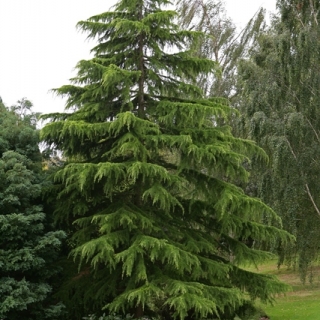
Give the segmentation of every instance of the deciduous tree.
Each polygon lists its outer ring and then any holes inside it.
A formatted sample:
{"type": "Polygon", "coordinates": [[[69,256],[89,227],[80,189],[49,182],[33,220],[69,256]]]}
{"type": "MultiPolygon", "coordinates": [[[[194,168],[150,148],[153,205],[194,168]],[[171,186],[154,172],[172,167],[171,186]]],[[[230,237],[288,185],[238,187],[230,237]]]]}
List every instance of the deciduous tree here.
{"type": "Polygon", "coordinates": [[[177,0],[177,10],[179,13],[179,21],[183,28],[202,32],[203,36],[198,38],[192,43],[190,48],[195,56],[210,59],[216,62],[218,66],[217,70],[206,76],[198,77],[197,85],[203,89],[207,97],[216,96],[227,98],[235,106],[240,90],[236,87],[237,77],[237,68],[240,60],[249,56],[252,45],[257,37],[266,27],[264,19],[264,10],[260,9],[252,18],[243,30],[238,30],[236,26],[228,16],[223,2],[218,0],[177,0]]]}
{"type": "Polygon", "coordinates": [[[320,81],[319,66],[320,62],[319,3],[315,1],[288,1],[278,0],[279,13],[268,32],[260,36],[251,59],[243,61],[240,71],[242,81],[238,84],[243,88],[243,98],[241,110],[244,116],[239,125],[245,137],[255,139],[266,151],[270,158],[270,165],[268,169],[257,167],[255,171],[255,175],[258,188],[256,194],[260,196],[282,216],[285,228],[296,236],[297,241],[295,246],[288,247],[284,250],[280,245],[282,260],[286,257],[286,262],[298,266],[301,272],[302,280],[306,280],[307,270],[313,260],[318,257],[320,236],[319,230],[320,224],[320,205],[318,191],[320,187],[318,178],[320,171],[318,160],[320,153],[320,111],[319,107],[320,99],[319,85],[320,81]]]}

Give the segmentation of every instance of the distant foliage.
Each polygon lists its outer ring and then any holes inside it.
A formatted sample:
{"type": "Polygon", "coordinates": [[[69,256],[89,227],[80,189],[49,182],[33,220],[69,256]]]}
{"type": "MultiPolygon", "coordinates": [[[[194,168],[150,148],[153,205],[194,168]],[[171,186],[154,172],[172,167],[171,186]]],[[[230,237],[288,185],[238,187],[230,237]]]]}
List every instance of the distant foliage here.
{"type": "Polygon", "coordinates": [[[223,2],[216,0],[176,0],[179,22],[182,24],[183,28],[203,32],[203,36],[197,39],[191,44],[190,48],[194,56],[211,59],[217,63],[217,67],[211,74],[199,76],[196,83],[202,88],[207,97],[217,96],[227,98],[232,104],[236,104],[240,90],[237,87],[237,68],[240,60],[249,56],[252,44],[260,34],[266,27],[264,19],[264,10],[262,9],[251,19],[243,30],[238,30],[233,21],[229,18],[223,2]]]}

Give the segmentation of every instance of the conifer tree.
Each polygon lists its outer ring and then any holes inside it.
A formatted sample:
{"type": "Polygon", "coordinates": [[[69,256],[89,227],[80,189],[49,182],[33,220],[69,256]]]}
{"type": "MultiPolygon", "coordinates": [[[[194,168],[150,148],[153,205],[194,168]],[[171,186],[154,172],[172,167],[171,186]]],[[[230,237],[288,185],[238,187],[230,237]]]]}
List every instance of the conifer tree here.
{"type": "Polygon", "coordinates": [[[235,179],[247,180],[248,174],[242,164],[251,152],[264,157],[264,153],[251,142],[234,137],[229,127],[217,125],[221,119],[227,120],[234,112],[222,98],[205,99],[202,90],[195,85],[198,75],[211,73],[217,64],[207,59],[196,58],[185,48],[201,33],[181,30],[175,23],[176,12],[164,9],[170,2],[166,0],[120,0],[113,11],[100,14],[78,24],[79,28],[99,43],[92,49],[94,59],[80,61],[77,66],[78,73],[71,84],[56,89],[56,93],[67,97],[66,112],[46,115],[52,121],[42,129],[42,139],[48,144],[62,151],[67,161],[55,175],[56,186],[59,190],[56,211],[57,219],[74,225],[71,255],[80,263],[80,273],[70,281],[74,284],[91,277],[92,283],[83,290],[82,304],[94,311],[105,308],[111,312],[132,313],[137,317],[154,314],[171,319],[199,319],[220,315],[231,318],[235,311],[249,300],[259,298],[265,302],[272,300],[274,294],[286,290],[285,286],[272,277],[243,270],[242,266],[251,263],[256,264],[271,257],[269,253],[248,246],[243,242],[250,237],[267,243],[278,237],[286,241],[289,235],[272,224],[280,222],[275,213],[258,199],[251,198],[233,184],[235,179]],[[259,223],[263,218],[266,224],[259,223]]]}
{"type": "Polygon", "coordinates": [[[22,319],[30,320],[51,319],[60,319],[64,307],[52,299],[50,280],[56,272],[53,263],[58,253],[61,240],[64,236],[64,232],[51,230],[41,206],[40,198],[42,188],[41,167],[41,157],[38,146],[39,135],[34,125],[32,125],[32,114],[24,115],[18,106],[14,107],[20,112],[8,111],[1,102],[0,110],[0,235],[0,318],[13,320],[22,319]]]}
{"type": "MultiPolygon", "coordinates": [[[[279,251],[281,255],[280,264],[284,262],[290,265],[297,266],[301,273],[301,279],[305,281],[310,266],[314,260],[318,259],[320,235],[318,231],[320,226],[320,204],[318,193],[320,186],[318,177],[320,168],[317,160],[320,154],[319,126],[320,126],[319,92],[320,74],[319,70],[320,58],[319,54],[320,46],[319,12],[320,6],[317,1],[280,0],[278,4],[279,14],[274,18],[272,27],[259,37],[250,59],[242,63],[239,74],[241,80],[239,84],[243,89],[241,111],[244,116],[239,127],[245,137],[256,140],[260,146],[266,150],[270,158],[270,168],[255,167],[256,194],[269,204],[282,216],[284,228],[296,236],[296,245],[288,247],[279,246],[279,251]]],[[[310,280],[312,280],[312,272],[309,272],[310,280]]]]}

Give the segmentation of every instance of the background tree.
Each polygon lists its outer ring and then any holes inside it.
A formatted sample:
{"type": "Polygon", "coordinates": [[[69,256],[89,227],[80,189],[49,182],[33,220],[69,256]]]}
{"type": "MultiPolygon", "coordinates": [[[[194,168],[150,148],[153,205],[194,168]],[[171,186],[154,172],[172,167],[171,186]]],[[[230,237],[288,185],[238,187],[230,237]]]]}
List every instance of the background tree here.
{"type": "Polygon", "coordinates": [[[191,44],[191,48],[196,56],[210,59],[218,63],[218,71],[212,72],[209,76],[199,77],[197,83],[204,91],[208,97],[215,96],[227,98],[235,106],[238,99],[238,95],[239,91],[236,85],[237,77],[237,68],[239,60],[248,57],[251,47],[259,33],[265,29],[264,10],[260,9],[255,16],[251,19],[243,30],[238,30],[230,18],[228,18],[225,7],[222,1],[214,0],[176,0],[179,21],[183,28],[202,32],[204,35],[191,44]]]}
{"type": "Polygon", "coordinates": [[[170,2],[166,0],[122,0],[115,6],[115,11],[102,13],[78,24],[92,38],[98,39],[98,45],[92,49],[95,58],[77,63],[78,75],[72,80],[73,84],[56,89],[57,93],[68,98],[66,108],[74,112],[47,115],[52,121],[42,129],[42,140],[62,151],[67,163],[54,175],[59,191],[56,212],[57,218],[74,226],[72,255],[79,261],[81,272],[73,281],[83,293],[82,304],[88,306],[87,312],[99,312],[103,306],[111,312],[134,313],[136,317],[155,314],[163,318],[198,319],[219,315],[229,318],[250,299],[258,298],[269,302],[274,294],[286,290],[285,286],[270,276],[253,273],[240,268],[243,264],[260,262],[271,257],[269,253],[246,246],[242,241],[250,237],[267,242],[278,236],[286,242],[288,234],[271,225],[279,219],[273,211],[259,200],[248,196],[232,183],[236,179],[247,180],[248,174],[242,165],[247,154],[254,153],[265,156],[252,142],[235,138],[227,126],[218,126],[219,121],[232,116],[233,110],[219,98],[205,99],[202,90],[194,84],[200,75],[212,73],[217,64],[211,60],[194,57],[185,47],[201,33],[181,30],[175,23],[176,13],[162,8],[170,2]],[[81,289],[80,284],[87,274],[93,279],[90,288],[81,289]],[[260,224],[262,218],[268,223],[260,224]]]}
{"type": "Polygon", "coordinates": [[[41,157],[38,147],[38,133],[34,125],[22,118],[22,114],[7,110],[1,102],[0,107],[0,228],[1,235],[0,246],[0,319],[23,319],[60,319],[63,306],[52,300],[50,280],[55,272],[54,263],[60,245],[60,241],[65,235],[60,231],[51,231],[42,208],[40,199],[42,187],[41,166],[41,157]]]}
{"type": "Polygon", "coordinates": [[[314,259],[318,258],[320,236],[319,229],[320,225],[319,178],[320,169],[318,159],[320,155],[320,113],[319,104],[320,94],[319,90],[320,76],[319,67],[320,59],[319,55],[320,45],[319,12],[320,7],[318,1],[278,1],[279,15],[273,19],[273,23],[269,30],[259,37],[250,59],[242,63],[240,71],[241,79],[239,85],[243,90],[243,99],[241,107],[243,114],[243,120],[239,123],[239,127],[245,137],[256,140],[266,151],[270,158],[270,165],[268,169],[256,167],[255,174],[257,189],[256,194],[260,196],[282,216],[285,229],[297,236],[296,245],[285,249],[280,247],[282,258],[280,264],[285,257],[287,263],[297,265],[301,272],[302,281],[305,281],[308,267],[314,259]]]}
{"type": "Polygon", "coordinates": [[[33,103],[25,98],[21,98],[23,99],[17,101],[17,104],[10,107],[9,110],[14,112],[18,117],[20,121],[24,121],[23,122],[32,126],[36,126],[40,113],[36,113],[32,111],[33,103]]]}

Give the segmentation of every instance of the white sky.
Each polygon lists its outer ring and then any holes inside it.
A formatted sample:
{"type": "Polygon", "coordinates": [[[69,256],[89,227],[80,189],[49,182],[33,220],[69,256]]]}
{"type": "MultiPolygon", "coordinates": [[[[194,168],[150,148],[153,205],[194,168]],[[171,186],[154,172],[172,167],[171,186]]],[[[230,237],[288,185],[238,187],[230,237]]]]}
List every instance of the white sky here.
{"type": "MultiPolygon", "coordinates": [[[[0,0],[0,95],[7,106],[15,104],[17,100],[25,97],[33,102],[35,111],[46,113],[50,112],[63,111],[64,101],[50,93],[50,89],[59,87],[69,83],[68,79],[74,76],[74,67],[79,60],[89,58],[89,52],[95,43],[86,41],[86,35],[78,31],[75,26],[78,21],[86,19],[93,15],[108,11],[109,7],[117,1],[115,0],[0,0]]],[[[228,15],[233,19],[237,26],[242,27],[254,15],[261,6],[266,8],[268,12],[274,12],[276,0],[225,0],[228,15]]]]}

